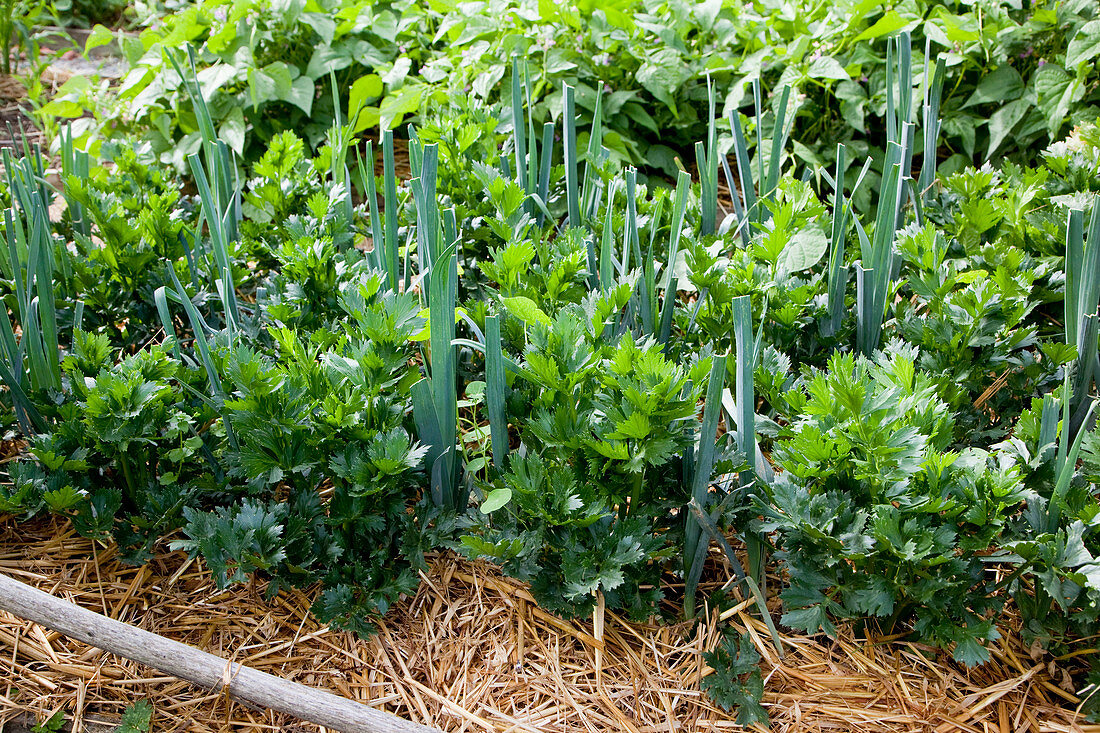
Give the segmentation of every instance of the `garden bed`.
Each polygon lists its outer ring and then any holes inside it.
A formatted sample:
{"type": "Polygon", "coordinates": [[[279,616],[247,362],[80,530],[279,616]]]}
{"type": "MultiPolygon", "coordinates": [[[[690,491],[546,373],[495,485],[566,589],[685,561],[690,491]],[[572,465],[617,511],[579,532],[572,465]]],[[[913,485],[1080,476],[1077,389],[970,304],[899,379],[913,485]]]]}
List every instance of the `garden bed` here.
{"type": "MultiPolygon", "coordinates": [[[[337,0],[323,8],[198,0],[172,12],[136,7],[112,18],[138,33],[96,27],[77,41],[22,5],[22,41],[6,57],[34,83],[0,88],[17,123],[32,108],[41,133],[7,132],[0,183],[0,580],[45,607],[54,602],[6,575],[121,622],[215,654],[202,688],[0,614],[0,719],[50,732],[127,722],[120,732],[318,729],[234,699],[233,662],[450,731],[826,731],[1100,731],[1100,655],[1100,395],[1100,17],[1083,1],[1035,11],[992,0],[961,8],[935,0],[841,14],[824,6],[745,4],[626,0],[631,12],[577,10],[524,0],[442,9],[407,1],[337,0]],[[50,37],[61,66],[33,65],[50,37]]],[[[36,615],[34,602],[1,606],[97,644],[108,638],[65,625],[36,615]]]]}
{"type": "MultiPolygon", "coordinates": [[[[0,571],[98,612],[285,678],[322,688],[446,731],[717,731],[738,729],[730,718],[699,691],[699,678],[710,671],[701,658],[721,637],[716,617],[698,627],[636,624],[605,612],[601,629],[590,621],[567,622],[538,609],[523,585],[503,577],[492,567],[446,554],[435,556],[415,595],[401,600],[378,625],[378,633],[366,640],[323,626],[307,613],[316,590],[283,592],[266,600],[262,581],[219,591],[200,562],[189,561],[184,553],[163,551],[141,568],[120,563],[114,547],[95,546],[58,519],[18,524],[6,519],[0,529],[0,571]]],[[[969,670],[918,644],[856,638],[848,628],[837,640],[783,635],[786,657],[779,661],[761,621],[744,613],[749,604],[723,618],[748,631],[761,655],[773,731],[1050,731],[1100,731],[1100,726],[1083,724],[1071,709],[1078,698],[1058,686],[1059,666],[1038,649],[1032,654],[1011,629],[1015,617],[1006,615],[991,663],[969,670]]],[[[313,731],[319,728],[237,703],[0,613],[0,678],[8,680],[0,701],[9,720],[29,710],[43,720],[61,708],[71,715],[74,729],[116,720],[125,707],[141,699],[153,703],[155,731],[313,731]]]]}

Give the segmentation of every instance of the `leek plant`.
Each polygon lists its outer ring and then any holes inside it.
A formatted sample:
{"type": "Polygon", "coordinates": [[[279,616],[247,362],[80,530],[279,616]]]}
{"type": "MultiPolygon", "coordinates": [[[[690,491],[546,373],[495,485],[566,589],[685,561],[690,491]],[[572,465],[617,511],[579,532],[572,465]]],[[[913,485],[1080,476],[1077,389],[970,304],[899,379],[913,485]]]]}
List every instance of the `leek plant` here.
{"type": "MultiPolygon", "coordinates": [[[[595,254],[594,240],[588,239],[590,269],[589,288],[606,294],[615,286],[616,278],[625,278],[633,271],[639,274],[620,326],[645,336],[656,337],[664,344],[668,342],[676,296],[676,282],[671,273],[658,283],[657,264],[654,255],[656,236],[662,218],[664,202],[658,199],[649,215],[649,237],[643,253],[637,210],[637,170],[629,166],[621,179],[613,179],[608,186],[599,254],[595,254]],[[624,227],[618,256],[615,249],[614,213],[618,191],[625,190],[624,227]],[[662,288],[666,291],[662,305],[659,292],[662,288]]],[[[669,271],[675,262],[685,214],[690,177],[686,172],[681,171],[676,193],[668,254],[669,271]]]]}
{"type": "Polygon", "coordinates": [[[413,415],[420,441],[427,446],[426,463],[432,502],[435,506],[459,512],[468,504],[468,490],[461,481],[461,467],[457,447],[458,435],[456,358],[454,353],[457,262],[455,243],[451,242],[435,261],[428,298],[430,355],[425,360],[431,372],[412,386],[413,415]]]}
{"type": "MultiPolygon", "coordinates": [[[[90,174],[90,157],[87,152],[75,149],[72,137],[71,125],[66,125],[61,132],[60,146],[62,169],[62,180],[68,180],[71,176],[80,179],[87,179],[90,174]]],[[[74,231],[85,237],[90,236],[90,222],[87,218],[83,209],[83,205],[70,195],[67,186],[63,189],[70,218],[74,231]]]]}
{"type": "MultiPolygon", "coordinates": [[[[639,293],[639,307],[641,314],[642,333],[649,337],[655,337],[660,315],[657,310],[658,296],[656,277],[656,264],[654,255],[656,236],[663,211],[664,199],[658,199],[653,209],[651,217],[648,246],[642,264],[642,275],[637,286],[639,293]]],[[[675,290],[671,295],[675,296],[675,290]]],[[[668,295],[666,291],[666,300],[668,295]]]]}
{"type": "MultiPolygon", "coordinates": [[[[742,498],[747,498],[747,491],[756,479],[754,468],[757,456],[757,446],[755,434],[755,400],[754,377],[757,345],[753,336],[751,300],[749,296],[737,296],[732,303],[733,326],[736,352],[735,377],[735,408],[732,415],[736,428],[736,447],[748,466],[739,474],[738,481],[742,498]]],[[[747,532],[746,538],[749,554],[750,575],[763,582],[764,545],[757,537],[747,532]]]]}
{"type": "MultiPolygon", "coordinates": [[[[155,291],[155,303],[166,334],[176,342],[176,337],[172,318],[168,305],[168,299],[182,306],[194,335],[194,346],[198,356],[198,362],[205,371],[212,396],[196,395],[213,409],[221,414],[229,443],[235,449],[237,445],[235,434],[229,417],[224,405],[226,397],[220,374],[214,361],[208,339],[218,331],[209,326],[193,302],[173,269],[168,269],[173,282],[173,287],[162,286],[155,291]]],[[[180,359],[178,344],[174,351],[175,355],[180,359]]]]}
{"type": "MultiPolygon", "coordinates": [[[[599,184],[598,168],[607,160],[610,153],[602,144],[603,134],[602,111],[602,102],[604,94],[604,86],[601,81],[597,86],[595,107],[592,114],[592,124],[585,156],[585,167],[581,191],[581,214],[586,219],[594,214],[599,184]]],[[[566,122],[575,124],[575,116],[566,122]]]]}
{"type": "Polygon", "coordinates": [[[507,385],[505,375],[505,368],[500,331],[500,316],[493,315],[485,318],[486,402],[489,420],[493,464],[499,471],[504,468],[509,449],[505,403],[507,396],[507,385]]]}
{"type": "Polygon", "coordinates": [[[946,60],[941,57],[937,58],[934,70],[930,74],[929,63],[931,52],[931,39],[926,39],[922,113],[923,151],[922,165],[917,185],[918,195],[916,199],[922,209],[930,199],[933,186],[937,176],[937,153],[939,138],[942,128],[942,121],[940,117],[940,107],[946,69],[946,60]]]}
{"type": "Polygon", "coordinates": [[[835,334],[841,327],[845,306],[845,297],[849,273],[845,260],[845,248],[848,228],[849,202],[845,197],[843,183],[846,166],[846,147],[838,143],[836,153],[836,173],[834,181],[834,193],[827,277],[828,284],[827,299],[829,317],[823,330],[829,335],[835,334]]]}
{"type": "MultiPolygon", "coordinates": [[[[1068,367],[1063,386],[1063,394],[1060,404],[1050,395],[1044,396],[1042,417],[1040,424],[1040,446],[1056,446],[1053,458],[1055,483],[1047,505],[1046,532],[1057,533],[1061,523],[1063,509],[1066,505],[1066,496],[1075,472],[1084,437],[1088,431],[1078,430],[1075,435],[1071,427],[1072,411],[1075,393],[1073,389],[1074,380],[1072,368],[1068,367]]],[[[1080,401],[1084,411],[1082,422],[1087,422],[1095,412],[1096,400],[1083,394],[1086,399],[1080,401]]]]}
{"type": "MultiPolygon", "coordinates": [[[[717,187],[718,161],[717,138],[715,120],[715,109],[716,103],[714,86],[708,74],[707,80],[708,100],[707,142],[697,141],[695,145],[695,152],[700,181],[701,221],[701,235],[714,235],[717,221],[717,187]]],[[[731,187],[731,198],[736,196],[735,190],[731,187]]]]}
{"type": "Polygon", "coordinates": [[[53,190],[46,184],[44,162],[40,147],[31,148],[24,137],[22,157],[16,158],[10,149],[4,149],[2,157],[6,180],[13,204],[4,214],[7,248],[0,255],[5,277],[14,282],[21,339],[16,343],[16,328],[6,316],[3,320],[3,380],[10,386],[21,427],[34,425],[43,430],[46,423],[27,398],[24,386],[36,392],[61,390],[61,351],[58,338],[57,291],[64,292],[71,273],[67,249],[55,245],[49,211],[53,198],[53,190]]]}
{"type": "MultiPolygon", "coordinates": [[[[748,151],[747,143],[738,111],[730,111],[730,127],[732,132],[737,173],[735,177],[724,157],[721,162],[734,204],[743,245],[748,246],[751,236],[769,216],[761,201],[773,198],[779,182],[782,155],[790,130],[787,118],[787,111],[791,90],[789,86],[783,87],[773,123],[767,173],[764,169],[763,112],[759,80],[754,81],[755,125],[757,136],[756,158],[757,172],[754,177],[752,166],[753,161],[748,151]]],[[[716,171],[713,183],[708,183],[707,194],[712,190],[716,198],[716,171]]],[[[706,158],[708,166],[716,165],[709,154],[706,158]]]]}
{"type": "Polygon", "coordinates": [[[431,278],[434,273],[434,264],[440,249],[439,243],[441,227],[437,195],[438,147],[434,144],[422,145],[414,136],[410,141],[410,161],[413,177],[408,183],[412,191],[416,213],[416,245],[422,293],[431,293],[431,278]]]}
{"type": "MultiPolygon", "coordinates": [[[[568,227],[589,229],[588,218],[598,216],[599,200],[603,190],[597,170],[608,158],[610,152],[602,146],[602,87],[598,89],[588,147],[584,157],[585,163],[583,179],[580,175],[577,141],[575,87],[564,84],[562,124],[563,158],[566,195],[566,223],[568,227]]],[[[517,165],[517,179],[527,195],[527,204],[534,203],[537,207],[536,223],[541,226],[549,212],[548,203],[550,175],[553,151],[553,129],[550,122],[544,125],[541,151],[535,149],[533,123],[529,115],[527,124],[531,148],[526,154],[526,139],[519,131],[523,126],[520,106],[524,98],[520,91],[518,62],[513,61],[512,104],[514,138],[517,160],[524,160],[524,167],[517,165]],[[536,165],[540,168],[536,188],[534,173],[536,165]]],[[[610,217],[616,189],[613,182],[607,189],[608,209],[601,248],[598,258],[595,243],[590,236],[585,239],[589,269],[589,287],[593,290],[610,288],[613,257],[610,253],[610,217]]],[[[530,85],[525,72],[523,86],[528,109],[531,103],[530,85]]],[[[614,266],[622,275],[626,263],[620,262],[614,266]]]]}
{"type": "MultiPolygon", "coordinates": [[[[637,170],[629,166],[624,172],[625,186],[625,209],[621,264],[621,272],[624,276],[631,271],[632,266],[642,270],[645,266],[641,250],[637,214],[637,170]]],[[[628,310],[637,313],[643,324],[650,323],[648,329],[643,325],[643,332],[652,333],[651,315],[647,307],[652,292],[647,290],[643,278],[640,277],[628,310]]]]}
{"type": "Polygon", "coordinates": [[[373,141],[367,141],[365,158],[371,166],[368,172],[362,156],[358,158],[359,173],[366,190],[367,205],[373,245],[372,254],[374,265],[386,273],[388,287],[397,292],[401,283],[399,257],[396,179],[392,130],[383,130],[381,143],[383,155],[383,197],[382,210],[378,211],[378,197],[373,167],[374,155],[373,141]]]}
{"type": "Polygon", "coordinates": [[[333,123],[327,132],[327,144],[330,150],[329,171],[330,182],[334,189],[330,195],[339,200],[339,212],[345,231],[350,232],[353,222],[353,206],[351,177],[347,162],[348,147],[354,143],[354,133],[360,110],[349,110],[350,116],[347,125],[343,123],[335,72],[330,71],[330,86],[334,117],[333,123]]]}
{"type": "MultiPolygon", "coordinates": [[[[905,193],[910,190],[915,203],[919,196],[907,185],[912,168],[912,147],[914,136],[912,100],[912,66],[910,38],[906,32],[896,39],[888,39],[887,46],[886,83],[887,93],[886,108],[887,142],[873,234],[869,238],[859,220],[854,220],[861,245],[861,258],[856,270],[857,294],[857,349],[865,355],[871,355],[880,345],[888,295],[899,261],[893,244],[904,220],[905,193]]],[[[938,110],[938,94],[932,94],[928,104],[938,110]]],[[[934,144],[924,152],[926,158],[935,156],[934,144]]],[[[926,111],[926,120],[931,123],[933,108],[926,111]]]]}
{"type": "Polygon", "coordinates": [[[905,188],[901,160],[906,155],[901,145],[890,141],[887,148],[883,180],[880,187],[873,239],[868,237],[859,221],[855,221],[857,232],[860,236],[861,258],[856,270],[857,294],[857,347],[862,354],[869,355],[877,349],[880,343],[888,293],[896,260],[894,245],[905,188]]]}
{"type": "Polygon", "coordinates": [[[617,193],[617,181],[613,180],[608,189],[608,197],[601,240],[598,270],[598,286],[605,295],[614,282],[614,269],[622,274],[622,263],[616,261],[613,252],[613,244],[614,230],[613,226],[614,200],[617,193]]]}
{"type": "Polygon", "coordinates": [[[516,168],[515,180],[523,189],[527,197],[525,204],[526,210],[540,227],[545,222],[554,144],[554,126],[552,122],[544,122],[540,144],[536,136],[535,124],[532,116],[523,111],[531,109],[532,97],[529,71],[525,60],[521,75],[518,57],[512,57],[511,106],[513,133],[513,144],[516,168]]]}
{"type": "MultiPolygon", "coordinates": [[[[757,346],[752,329],[751,300],[749,296],[738,296],[732,300],[736,354],[734,366],[734,404],[727,407],[729,423],[736,427],[735,444],[747,466],[738,474],[739,491],[730,493],[725,500],[744,499],[757,478],[755,468],[758,450],[755,435],[755,402],[754,373],[757,346]]],[[[691,472],[691,503],[705,514],[714,495],[710,488],[714,465],[714,438],[724,405],[727,356],[714,357],[704,407],[700,443],[691,472]]],[[[690,618],[694,612],[694,598],[709,543],[702,540],[706,526],[697,515],[685,513],[685,613],[690,618]]],[[[762,578],[764,551],[763,542],[749,534],[747,538],[751,576],[762,578]]],[[[738,561],[735,570],[739,576],[743,575],[738,561]]],[[[711,522],[722,514],[719,510],[711,522]]]]}
{"type": "MultiPolygon", "coordinates": [[[[188,262],[193,263],[206,252],[202,236],[204,223],[209,234],[212,259],[210,277],[222,308],[222,330],[232,346],[239,334],[243,316],[237,298],[230,247],[239,237],[238,225],[242,217],[240,188],[232,153],[224,141],[218,139],[207,104],[197,80],[193,49],[188,47],[190,74],[185,74],[173,55],[168,56],[189,93],[202,136],[202,157],[197,152],[187,157],[199,193],[200,207],[198,224],[189,240],[197,251],[192,253],[186,236],[183,240],[188,262]]],[[[194,346],[210,386],[210,397],[198,395],[222,416],[228,440],[235,449],[238,443],[224,405],[226,396],[207,338],[218,333],[201,314],[172,268],[168,268],[173,287],[162,286],[155,291],[154,299],[165,333],[173,339],[175,356],[181,357],[168,301],[182,305],[194,337],[194,346]]],[[[197,286],[197,278],[192,267],[192,275],[197,286]]]]}
{"type": "MultiPolygon", "coordinates": [[[[887,39],[886,86],[886,105],[887,141],[900,146],[900,157],[898,161],[903,176],[908,177],[912,169],[912,159],[914,135],[914,127],[912,103],[912,52],[909,32],[903,32],[896,38],[887,39]]],[[[900,208],[897,213],[899,229],[902,213],[900,208]]],[[[886,165],[884,171],[890,168],[886,165]]]]}
{"type": "MultiPolygon", "coordinates": [[[[833,186],[834,191],[827,275],[827,302],[828,318],[822,325],[822,333],[826,336],[835,335],[840,329],[845,311],[845,298],[849,276],[849,269],[846,263],[846,245],[851,215],[851,198],[844,195],[844,172],[847,167],[847,148],[842,144],[838,144],[836,152],[836,169],[835,177],[829,176],[827,172],[822,172],[828,183],[833,186]]],[[[860,186],[870,167],[871,161],[867,160],[853,187],[853,197],[860,186]]]]}
{"type": "Polygon", "coordinates": [[[570,227],[581,227],[581,220],[578,187],[575,91],[573,86],[566,84],[563,89],[563,132],[565,180],[567,203],[567,220],[570,227]]]}
{"type": "Polygon", "coordinates": [[[666,263],[667,274],[664,299],[661,308],[657,337],[658,341],[667,348],[671,334],[671,329],[677,297],[678,281],[675,272],[676,262],[679,256],[679,247],[685,216],[691,176],[684,171],[679,172],[673,201],[672,216],[666,263]]]}
{"type": "MultiPolygon", "coordinates": [[[[691,473],[691,500],[705,511],[712,497],[710,487],[716,452],[716,435],[721,412],[722,393],[726,374],[726,355],[713,356],[706,394],[698,444],[691,473]]],[[[697,518],[685,512],[685,529],[684,564],[685,591],[684,606],[685,615],[689,618],[694,617],[695,597],[699,580],[701,576],[709,543],[703,539],[703,529],[697,518]]]]}
{"type": "Polygon", "coordinates": [[[468,504],[468,490],[461,480],[461,462],[458,455],[457,377],[455,347],[457,268],[457,231],[454,209],[448,209],[440,216],[437,197],[438,147],[434,144],[422,145],[413,131],[410,137],[410,161],[413,177],[409,183],[413,195],[416,214],[417,251],[421,294],[425,296],[429,313],[429,340],[424,362],[430,373],[412,386],[413,415],[421,441],[427,446],[426,463],[432,502],[435,506],[459,512],[468,504]]]}
{"type": "Polygon", "coordinates": [[[699,503],[693,498],[688,506],[693,516],[700,526],[719,546],[725,554],[736,577],[733,585],[746,584],[754,598],[757,607],[768,630],[774,648],[781,659],[785,656],[781,639],[767,606],[762,589],[750,575],[746,575],[741,567],[739,559],[715,521],[715,517],[721,515],[722,505],[710,514],[703,510],[699,503]]]}
{"type": "MultiPolygon", "coordinates": [[[[887,143],[873,232],[869,237],[859,219],[851,216],[851,198],[844,196],[844,173],[848,165],[846,148],[838,144],[835,176],[823,175],[834,188],[832,224],[829,255],[827,300],[829,317],[822,325],[822,333],[828,337],[838,332],[843,321],[848,275],[845,250],[849,221],[854,223],[860,242],[860,259],[856,266],[856,284],[857,349],[867,356],[879,347],[888,296],[899,264],[894,248],[897,231],[904,225],[906,199],[911,200],[919,223],[923,204],[927,201],[936,178],[936,152],[941,124],[939,113],[945,66],[944,58],[936,59],[934,71],[929,68],[930,49],[926,47],[923,89],[923,160],[917,182],[911,179],[915,126],[912,105],[912,61],[909,35],[904,33],[898,38],[889,40],[887,48],[887,143]]],[[[852,190],[854,196],[869,170],[869,159],[858,175],[852,190]]]]}
{"type": "Polygon", "coordinates": [[[602,144],[602,107],[603,85],[599,84],[588,147],[584,157],[585,165],[583,178],[579,179],[579,163],[577,145],[575,90],[573,86],[565,85],[563,93],[563,131],[565,176],[567,207],[567,222],[570,227],[586,227],[588,218],[594,215],[600,184],[597,170],[607,159],[610,153],[602,144]]]}
{"type": "MultiPolygon", "coordinates": [[[[1044,486],[1050,490],[1034,497],[1024,515],[1033,537],[1056,539],[1059,547],[1057,554],[1044,553],[1042,540],[1026,540],[1004,552],[992,554],[990,561],[1007,561],[1017,563],[1016,568],[997,583],[992,592],[1011,586],[1021,575],[1031,573],[1041,578],[1045,575],[1057,576],[1051,571],[1080,561],[1079,556],[1072,556],[1061,549],[1068,544],[1066,536],[1073,531],[1063,526],[1063,512],[1075,513],[1068,500],[1087,430],[1078,430],[1074,435],[1071,427],[1074,377],[1071,363],[1067,366],[1060,400],[1050,393],[1041,401],[1036,460],[1051,464],[1053,483],[1044,480],[1044,486]]],[[[1061,615],[1066,613],[1073,600],[1057,590],[1058,583],[1034,582],[1030,583],[1015,583],[1017,602],[1033,623],[1047,624],[1056,601],[1061,615]]],[[[1096,399],[1084,401],[1084,422],[1090,420],[1096,409],[1096,399]]],[[[1074,523],[1079,527],[1082,523],[1078,520],[1074,523]]]]}
{"type": "Polygon", "coordinates": [[[849,273],[845,260],[845,249],[848,227],[849,204],[844,195],[843,183],[846,166],[846,147],[838,143],[836,153],[836,173],[834,181],[834,193],[827,279],[828,283],[827,300],[829,316],[825,330],[827,335],[833,335],[841,328],[845,307],[845,297],[849,273]]]}
{"type": "Polygon", "coordinates": [[[22,147],[22,155],[16,159],[11,148],[2,148],[5,177],[13,201],[28,218],[36,200],[48,208],[53,200],[53,194],[45,179],[45,163],[40,147],[36,145],[32,148],[24,136],[22,147]]]}
{"type": "MultiPolygon", "coordinates": [[[[201,207],[200,225],[192,241],[197,243],[201,241],[200,235],[202,219],[207,220],[214,263],[214,284],[223,308],[224,327],[232,343],[239,329],[240,315],[232,269],[232,260],[229,247],[232,241],[236,239],[236,223],[231,204],[228,210],[221,208],[221,200],[216,198],[198,154],[192,154],[188,159],[200,195],[201,207]]],[[[238,190],[230,199],[240,195],[238,190]]]]}
{"type": "MultiPolygon", "coordinates": [[[[61,360],[54,283],[56,270],[54,244],[50,227],[48,208],[39,191],[13,189],[13,196],[25,195],[21,211],[11,207],[4,211],[7,251],[5,257],[0,257],[6,278],[14,281],[18,322],[13,324],[7,314],[0,322],[0,378],[9,390],[19,425],[25,436],[47,431],[46,421],[27,393],[61,392],[61,360]],[[17,341],[17,330],[22,334],[17,341]]],[[[16,178],[13,166],[22,164],[25,173],[33,170],[31,162],[25,158],[18,162],[5,150],[4,161],[10,184],[16,178]]]]}
{"type": "MultiPolygon", "coordinates": [[[[198,82],[193,47],[188,46],[189,74],[185,72],[172,52],[168,57],[189,95],[199,126],[202,154],[192,153],[187,159],[198,189],[201,204],[199,221],[191,240],[198,251],[205,252],[201,235],[204,225],[208,228],[213,259],[211,276],[222,307],[224,326],[231,344],[236,336],[242,321],[232,271],[231,245],[239,239],[238,225],[242,218],[240,186],[232,151],[217,135],[209,109],[198,82]]],[[[175,290],[168,293],[177,302],[187,299],[186,293],[176,279],[175,290]]],[[[204,330],[195,328],[196,342],[202,341],[204,330]]],[[[192,327],[200,325],[192,318],[192,327]]],[[[189,254],[189,260],[200,253],[189,254]]],[[[208,375],[212,372],[208,364],[208,375]]]]}
{"type": "Polygon", "coordinates": [[[1067,223],[1065,268],[1066,276],[1066,294],[1064,302],[1065,341],[1077,349],[1076,369],[1072,387],[1073,401],[1067,398],[1070,414],[1068,435],[1075,437],[1088,422],[1092,401],[1089,393],[1100,375],[1098,356],[1098,309],[1100,304],[1100,197],[1094,197],[1086,239],[1084,227],[1084,210],[1070,209],[1067,223]]]}
{"type": "MultiPolygon", "coordinates": [[[[241,210],[240,188],[232,153],[227,144],[218,137],[209,108],[198,83],[193,46],[188,45],[189,73],[185,73],[173,53],[168,53],[168,57],[190,98],[199,126],[202,143],[202,154],[209,177],[208,182],[211,206],[203,211],[205,217],[218,216],[217,226],[221,228],[226,242],[238,240],[237,226],[242,217],[241,210]]],[[[194,153],[188,160],[193,172],[196,164],[191,160],[198,155],[194,153]]],[[[216,225],[210,221],[211,229],[216,225]]]]}

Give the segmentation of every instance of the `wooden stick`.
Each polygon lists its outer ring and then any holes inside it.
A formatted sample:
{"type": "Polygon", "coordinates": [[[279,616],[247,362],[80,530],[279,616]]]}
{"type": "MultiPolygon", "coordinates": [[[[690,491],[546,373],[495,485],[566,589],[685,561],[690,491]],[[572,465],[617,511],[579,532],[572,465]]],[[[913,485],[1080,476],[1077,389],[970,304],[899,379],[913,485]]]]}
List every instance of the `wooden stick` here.
{"type": "Polygon", "coordinates": [[[230,696],[336,730],[351,733],[439,733],[438,729],[423,726],[325,691],[303,685],[268,674],[115,620],[60,599],[0,573],[0,609],[116,655],[138,662],[211,690],[224,689],[230,696]]]}

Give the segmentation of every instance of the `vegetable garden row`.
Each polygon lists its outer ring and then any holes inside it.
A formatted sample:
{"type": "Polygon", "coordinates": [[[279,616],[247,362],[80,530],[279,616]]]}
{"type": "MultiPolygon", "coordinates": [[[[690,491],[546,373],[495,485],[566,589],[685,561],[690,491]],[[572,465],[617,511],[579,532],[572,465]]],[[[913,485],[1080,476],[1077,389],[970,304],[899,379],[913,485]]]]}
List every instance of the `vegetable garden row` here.
{"type": "MultiPolygon", "coordinates": [[[[26,444],[0,488],[0,513],[63,513],[80,533],[117,545],[137,564],[165,537],[202,560],[221,586],[264,577],[269,591],[322,584],[313,612],[324,622],[360,633],[417,584],[428,553],[442,549],[491,560],[524,582],[543,608],[566,617],[590,615],[596,605],[637,618],[689,619],[753,596],[771,632],[901,634],[973,667],[987,661],[1002,610],[1015,607],[1026,635],[1070,663],[1076,692],[1090,711],[1100,605],[1100,436],[1095,432],[1100,324],[1100,16],[1090,2],[931,2],[810,4],[619,1],[588,10],[506,0],[457,5],[340,1],[279,4],[206,0],[146,22],[140,34],[93,29],[87,47],[113,41],[131,68],[120,84],[74,76],[37,113],[53,147],[5,149],[0,287],[9,317],[0,320],[0,374],[9,430],[26,444]],[[724,557],[736,577],[716,596],[698,592],[708,557],[724,557]],[[779,596],[783,613],[770,617],[765,600],[779,596]]],[[[718,671],[703,686],[743,724],[767,721],[752,645],[734,633],[707,660],[718,671]]]]}

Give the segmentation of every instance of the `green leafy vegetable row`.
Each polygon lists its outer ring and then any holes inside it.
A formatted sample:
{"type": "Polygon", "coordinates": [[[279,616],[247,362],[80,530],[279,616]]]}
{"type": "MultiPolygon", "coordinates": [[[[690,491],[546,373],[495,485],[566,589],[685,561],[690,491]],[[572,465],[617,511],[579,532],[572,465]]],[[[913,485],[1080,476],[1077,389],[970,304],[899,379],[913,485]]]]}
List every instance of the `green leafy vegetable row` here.
{"type": "MultiPolygon", "coordinates": [[[[45,158],[32,148],[4,156],[0,363],[9,423],[29,444],[0,490],[0,512],[64,512],[82,533],[117,542],[139,563],[163,536],[203,559],[221,585],[262,574],[271,590],[320,581],[319,617],[359,632],[415,584],[426,552],[443,548],[494,559],[555,613],[587,614],[598,600],[638,617],[695,615],[717,544],[734,574],[709,603],[753,593],[768,625],[833,635],[841,623],[865,623],[942,648],[969,666],[987,660],[999,610],[1013,602],[1025,617],[1025,630],[1060,655],[1086,642],[1098,625],[1100,443],[1094,428],[1100,296],[1100,127],[1085,120],[1033,165],[953,169],[914,147],[938,143],[943,125],[943,64],[916,62],[905,32],[886,42],[883,154],[867,158],[856,145],[836,147],[837,166],[794,177],[787,85],[773,115],[757,84],[752,117],[722,114],[712,85],[696,178],[680,171],[674,189],[643,181],[607,147],[602,101],[589,118],[577,112],[578,88],[564,86],[561,122],[541,132],[531,64],[509,64],[510,105],[502,111],[459,96],[409,132],[410,180],[399,181],[389,133],[382,136],[380,162],[352,146],[358,117],[344,121],[338,93],[329,97],[334,115],[316,155],[293,133],[278,133],[244,179],[197,65],[174,61],[199,132],[186,181],[133,145],[101,164],[62,138],[62,186],[49,186],[45,158]],[[781,596],[784,614],[772,620],[763,598],[781,596]],[[727,209],[718,197],[720,174],[734,193],[727,209]],[[833,190],[820,197],[814,172],[833,190]],[[852,205],[865,191],[874,207],[852,205]]],[[[744,722],[762,718],[749,648],[732,636],[712,658],[729,668],[709,686],[721,703],[740,706],[744,722]]],[[[1093,674],[1081,655],[1080,685],[1093,674]]]]}

